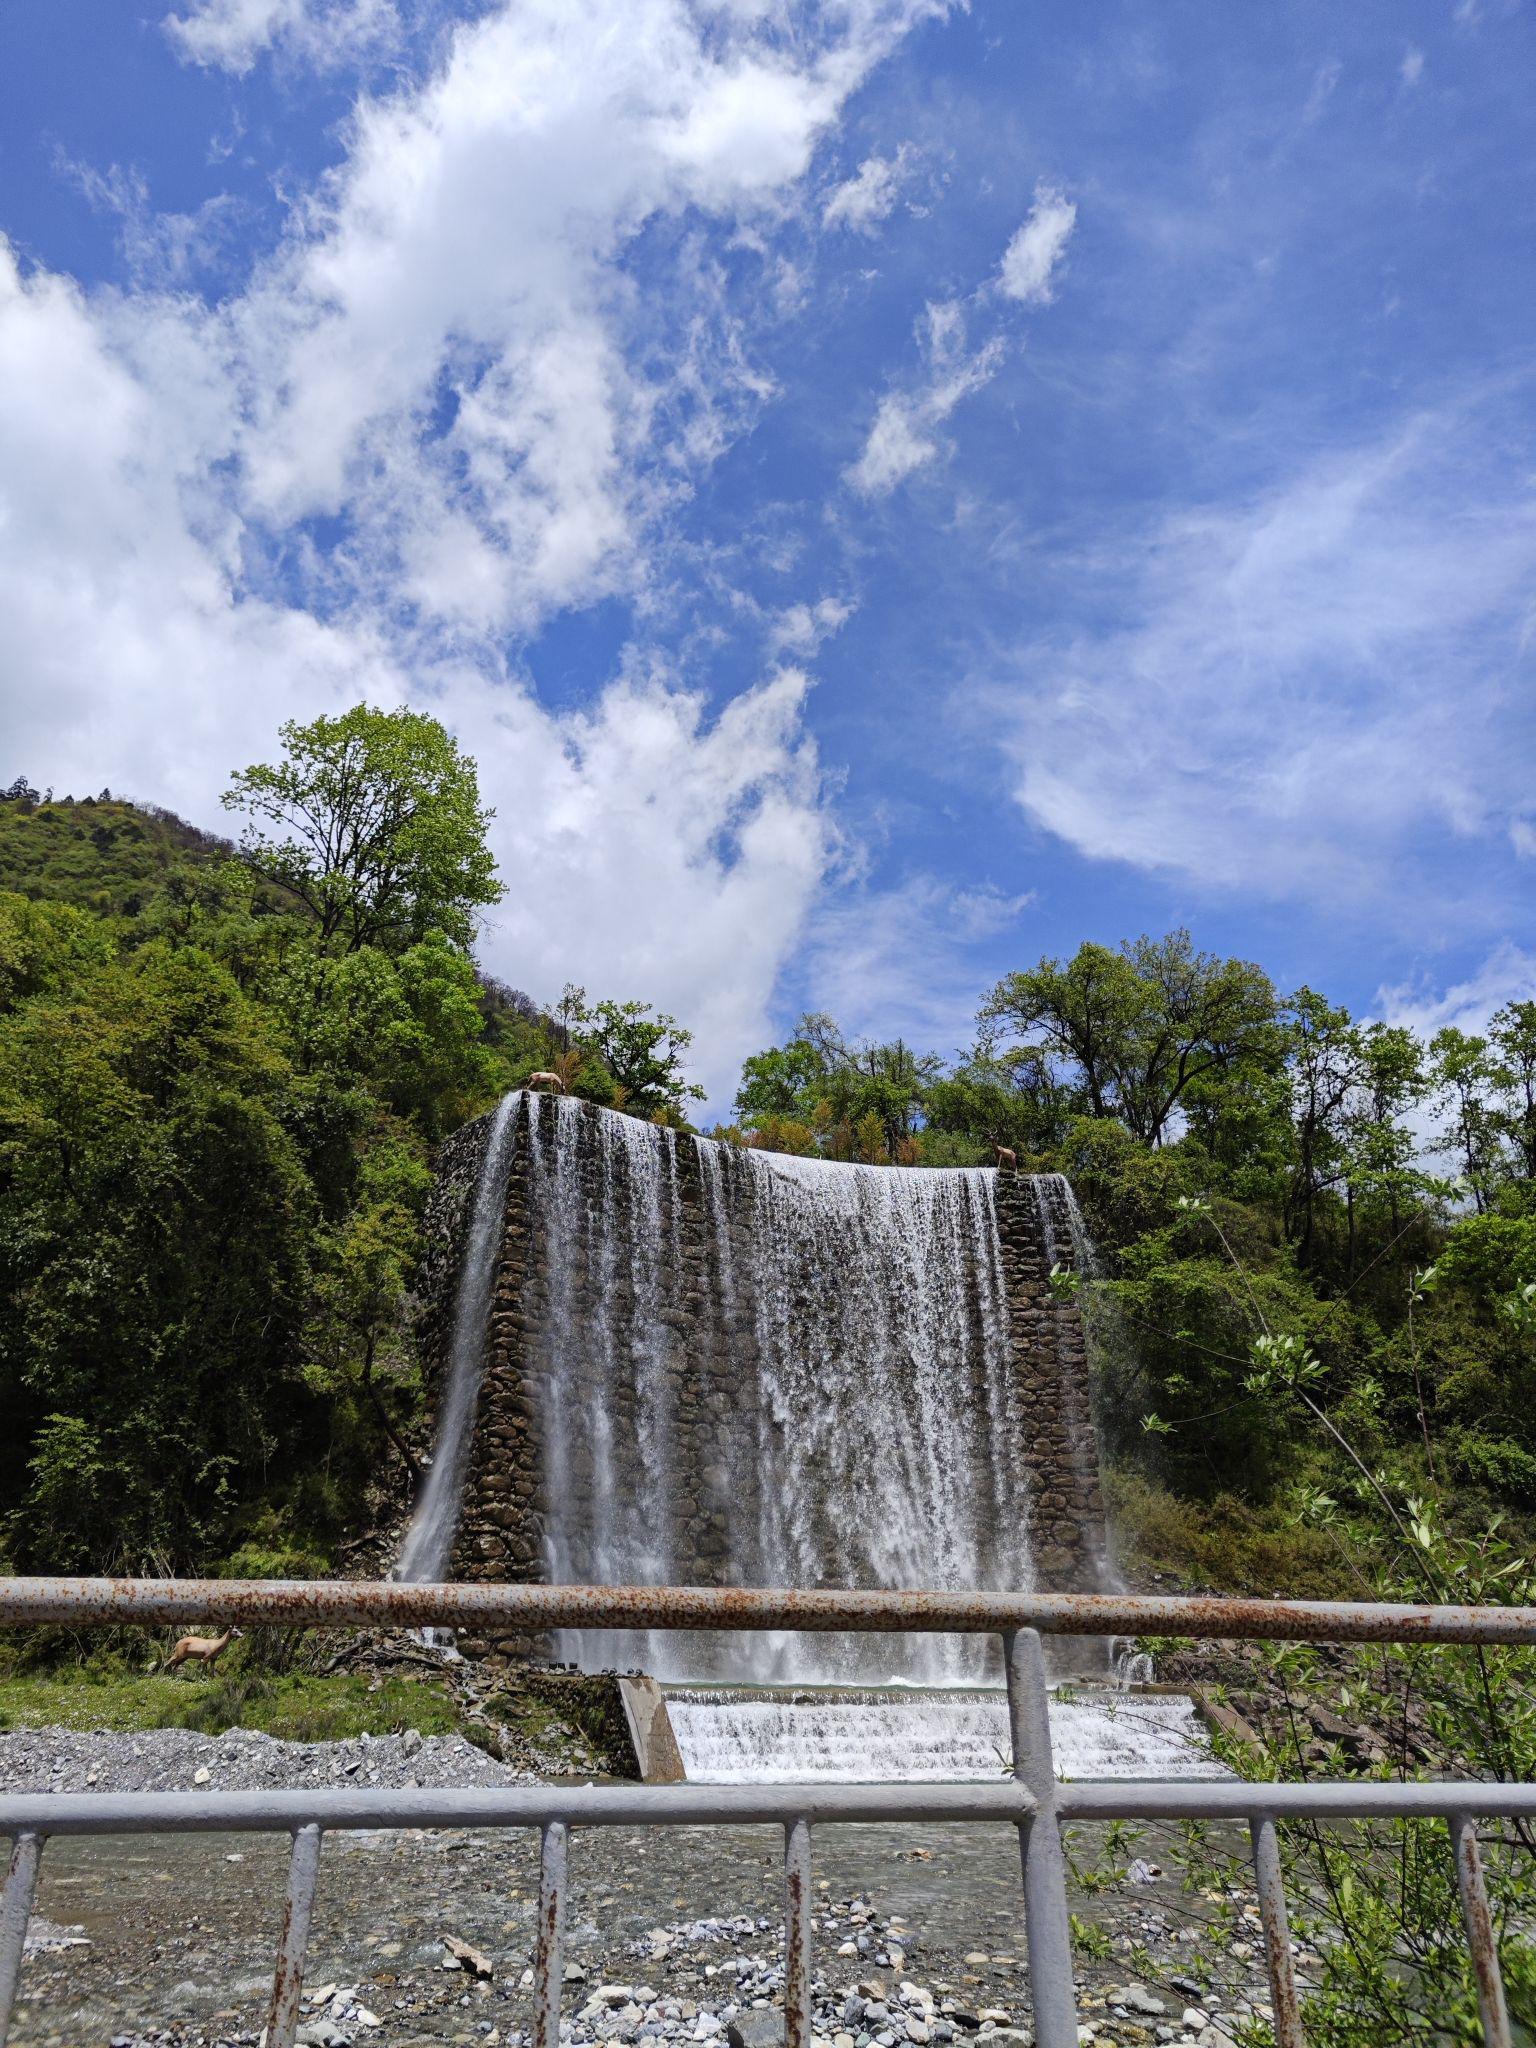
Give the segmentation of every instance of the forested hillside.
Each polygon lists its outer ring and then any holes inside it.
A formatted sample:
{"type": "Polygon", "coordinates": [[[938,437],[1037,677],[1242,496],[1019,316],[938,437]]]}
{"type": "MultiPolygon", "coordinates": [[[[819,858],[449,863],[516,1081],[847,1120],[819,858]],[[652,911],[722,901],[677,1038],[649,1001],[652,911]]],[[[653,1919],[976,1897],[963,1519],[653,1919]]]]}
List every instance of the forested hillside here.
{"type": "MultiPolygon", "coordinates": [[[[330,1566],[365,1521],[403,1505],[413,1482],[421,1393],[409,1312],[433,1142],[540,1068],[591,1100],[686,1128],[688,1032],[634,999],[537,1001],[483,977],[473,962],[476,921],[498,897],[474,768],[429,718],[361,710],[284,732],[282,757],[231,779],[239,842],[113,796],[54,799],[18,782],[0,801],[0,1392],[0,1542],[11,1569],[330,1566]]],[[[1024,1171],[1064,1171],[1079,1193],[1098,1248],[1099,1272],[1080,1283],[1098,1342],[1104,1439],[1130,1556],[1214,1583],[1325,1586],[1347,1571],[1337,1528],[1364,1503],[1436,1500],[1464,1525],[1536,1512],[1536,1004],[1510,1005],[1480,1037],[1357,1024],[1317,992],[1278,993],[1257,965],[1207,957],[1181,932],[1010,973],[982,1002],[968,1052],[851,1042],[824,1016],[746,1062],[728,1141],[893,1166],[992,1163],[1003,1147],[1024,1171]]]]}
{"type": "Polygon", "coordinates": [[[936,1164],[991,1162],[1006,1147],[1022,1171],[1062,1171],[1075,1186],[1095,1242],[1098,1271],[1079,1288],[1097,1341],[1101,1435],[1127,1555],[1260,1592],[1350,1585],[1357,1564],[1340,1535],[1357,1508],[1378,1520],[1386,1501],[1440,1503],[1465,1530],[1501,1513],[1513,1528],[1536,1506],[1536,1002],[1509,1004],[1478,1037],[1447,1027],[1426,1044],[1403,1026],[1358,1022],[1315,990],[1279,993],[1256,965],[1206,956],[1181,932],[1109,948],[1096,944],[1008,975],[979,1005],[975,1045],[956,1062],[898,1044],[851,1046],[827,1016],[806,1017],[792,1039],[747,1061],[738,1100],[738,1139],[835,1157],[936,1164]]]}
{"type": "Polygon", "coordinates": [[[636,1002],[594,1004],[568,989],[555,1015],[477,973],[469,950],[476,912],[496,898],[474,770],[430,718],[363,711],[286,733],[284,761],[234,779],[232,806],[252,819],[241,847],[165,813],[110,798],[55,799],[17,783],[0,803],[0,1406],[0,1544],[12,1569],[328,1566],[379,1497],[399,1505],[412,1483],[409,1431],[421,1398],[407,1312],[434,1142],[539,1067],[557,1066],[575,1090],[648,1113],[675,1114],[686,1035],[636,1002]]]}

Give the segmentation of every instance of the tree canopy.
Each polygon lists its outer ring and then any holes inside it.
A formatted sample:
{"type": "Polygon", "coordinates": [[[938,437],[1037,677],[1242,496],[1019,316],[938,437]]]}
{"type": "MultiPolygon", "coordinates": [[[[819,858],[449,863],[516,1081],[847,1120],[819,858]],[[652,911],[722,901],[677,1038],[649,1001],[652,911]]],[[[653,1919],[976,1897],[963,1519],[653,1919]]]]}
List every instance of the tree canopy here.
{"type": "Polygon", "coordinates": [[[1068,962],[1044,957],[1035,968],[1007,975],[983,1005],[983,1019],[1012,1038],[1020,1056],[1038,1062],[1042,1057],[1073,1074],[1092,1116],[1117,1116],[1146,1143],[1162,1143],[1191,1085],[1264,1056],[1276,1007],[1274,988],[1261,968],[1235,959],[1222,960],[1196,950],[1187,931],[1180,929],[1158,940],[1145,936],[1114,950],[1086,942],[1068,962]]]}
{"type": "Polygon", "coordinates": [[[460,946],[470,943],[476,910],[498,901],[503,892],[484,834],[494,813],[480,804],[476,768],[441,725],[424,713],[357,706],[337,716],[283,725],[284,758],[276,764],[256,764],[236,774],[222,802],[232,811],[250,814],[240,851],[255,872],[292,893],[315,917],[323,940],[351,951],[370,945],[398,952],[436,929],[460,946]]]}

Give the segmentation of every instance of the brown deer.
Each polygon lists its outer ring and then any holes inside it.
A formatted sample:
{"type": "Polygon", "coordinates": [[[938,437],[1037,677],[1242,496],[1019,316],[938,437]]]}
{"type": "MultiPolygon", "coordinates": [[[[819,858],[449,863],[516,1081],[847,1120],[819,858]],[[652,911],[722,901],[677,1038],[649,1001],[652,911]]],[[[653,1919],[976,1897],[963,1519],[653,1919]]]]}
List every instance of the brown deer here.
{"type": "Polygon", "coordinates": [[[210,1666],[232,1639],[240,1637],[243,1632],[231,1625],[221,1636],[209,1638],[186,1635],[179,1639],[162,1669],[168,1673],[177,1669],[184,1661],[195,1660],[210,1666]]]}
{"type": "Polygon", "coordinates": [[[526,1088],[531,1091],[544,1091],[558,1094],[565,1092],[560,1075],[549,1071],[538,1071],[529,1075],[525,1084],[526,1088]]]}
{"type": "Polygon", "coordinates": [[[999,1171],[1006,1167],[1017,1172],[1017,1156],[1015,1150],[996,1144],[994,1148],[997,1156],[997,1164],[999,1171]]]}

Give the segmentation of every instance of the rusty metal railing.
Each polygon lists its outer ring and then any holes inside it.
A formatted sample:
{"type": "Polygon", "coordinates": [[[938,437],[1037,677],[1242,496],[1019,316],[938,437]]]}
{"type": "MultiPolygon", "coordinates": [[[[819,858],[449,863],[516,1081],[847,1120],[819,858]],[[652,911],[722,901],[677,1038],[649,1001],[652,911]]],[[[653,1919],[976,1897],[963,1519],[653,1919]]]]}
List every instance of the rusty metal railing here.
{"type": "Polygon", "coordinates": [[[1278,1821],[1410,1817],[1446,1820],[1488,2048],[1513,2047],[1477,1833],[1479,1819],[1536,1818],[1536,1786],[1479,1782],[1060,1781],[1051,1751],[1044,1635],[1165,1634],[1240,1639],[1536,1644],[1536,1609],[1106,1596],[279,1582],[15,1578],[0,1581],[0,1626],[52,1623],[86,1626],[224,1621],[321,1626],[475,1626],[526,1635],[557,1628],[991,1633],[1002,1637],[1013,1760],[1011,1780],[941,1785],[545,1786],[500,1789],[46,1794],[0,1797],[0,1829],[14,1844],[0,1914],[0,2048],[5,2048],[44,1842],[49,1836],[258,1830],[292,1836],[288,1885],[268,2021],[267,2048],[293,2048],[322,1840],[328,1830],[413,1828],[537,1828],[542,1843],[535,1957],[533,2048],[558,2048],[565,1899],[571,1830],[616,1825],[715,1825],[770,1821],[784,1828],[786,2037],[789,2048],[809,2048],[811,2032],[811,1844],[815,1826],[853,1822],[992,1821],[1018,1827],[1036,2048],[1076,2048],[1078,2036],[1061,1822],[1167,1818],[1246,1820],[1250,1831],[1277,2048],[1305,2048],[1276,1829],[1278,1821]]]}

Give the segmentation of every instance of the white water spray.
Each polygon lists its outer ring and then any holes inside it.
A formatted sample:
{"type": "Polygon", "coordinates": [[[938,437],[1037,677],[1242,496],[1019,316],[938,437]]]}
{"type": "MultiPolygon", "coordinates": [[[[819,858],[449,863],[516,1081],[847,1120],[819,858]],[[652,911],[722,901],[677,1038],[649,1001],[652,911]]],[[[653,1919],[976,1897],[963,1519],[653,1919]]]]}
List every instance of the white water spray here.
{"type": "Polygon", "coordinates": [[[434,1453],[393,1573],[403,1582],[427,1583],[445,1580],[458,1524],[473,1438],[493,1284],[501,1244],[505,1201],[512,1156],[513,1114],[518,1097],[508,1093],[495,1111],[477,1183],[457,1294],[448,1363],[439,1403],[434,1453]]]}
{"type": "MultiPolygon", "coordinates": [[[[531,1106],[528,1202],[542,1246],[542,1291],[530,1373],[542,1396],[546,1567],[552,1582],[635,1583],[704,1578],[726,1585],[1027,1588],[1033,1583],[1023,1474],[1012,1448],[1029,1425],[1014,1378],[991,1173],[980,1169],[921,1171],[842,1165],[718,1146],[564,1099],[531,1106]],[[698,1209],[685,1229],[684,1178],[698,1209]]],[[[988,1669],[981,1645],[942,1637],[848,1642],[783,1635],[707,1640],[681,1633],[625,1638],[566,1635],[560,1652],[587,1664],[635,1663],[668,1677],[746,1676],[757,1681],[880,1680],[896,1672],[927,1683],[977,1682],[988,1669]]]]}

